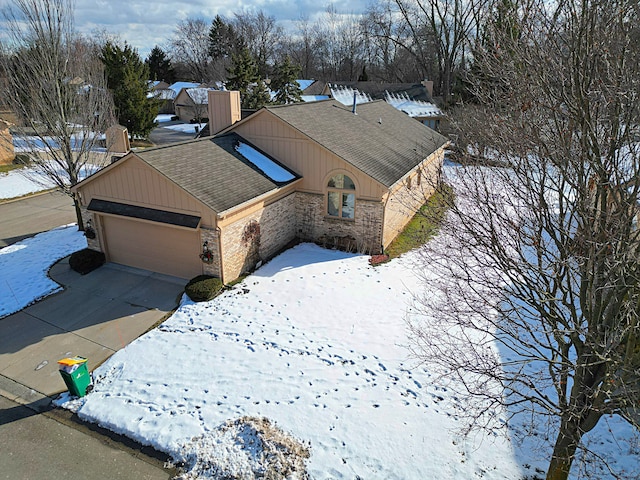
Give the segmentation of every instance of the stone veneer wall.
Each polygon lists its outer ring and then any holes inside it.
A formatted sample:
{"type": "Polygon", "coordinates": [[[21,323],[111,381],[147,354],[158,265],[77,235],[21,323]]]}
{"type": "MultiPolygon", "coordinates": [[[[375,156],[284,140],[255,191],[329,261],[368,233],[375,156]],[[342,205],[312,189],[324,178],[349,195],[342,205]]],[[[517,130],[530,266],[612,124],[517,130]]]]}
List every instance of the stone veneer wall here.
{"type": "Polygon", "coordinates": [[[271,258],[296,238],[296,194],[293,193],[223,228],[220,240],[224,257],[223,278],[225,282],[232,281],[242,274],[253,270],[259,261],[265,261],[271,258]],[[254,222],[259,226],[259,234],[249,235],[245,234],[254,222]]]}
{"type": "Polygon", "coordinates": [[[384,205],[380,202],[356,199],[355,217],[353,221],[330,217],[325,214],[325,195],[297,192],[296,215],[298,228],[297,235],[301,240],[317,242],[329,246],[348,246],[360,252],[371,253],[380,253],[382,244],[382,231],[384,212],[384,205]],[[344,245],[350,242],[349,237],[355,241],[354,245],[344,245]]]}
{"type": "Polygon", "coordinates": [[[219,245],[220,239],[220,235],[219,230],[201,227],[200,232],[202,245],[203,244],[208,241],[208,246],[213,256],[213,260],[212,263],[203,263],[203,273],[209,275],[221,278],[222,276],[220,253],[219,245]]]}
{"type": "Polygon", "coordinates": [[[103,252],[100,242],[99,230],[96,219],[92,213],[88,211],[86,207],[82,206],[81,209],[81,214],[85,228],[86,228],[90,219],[92,227],[96,233],[96,238],[92,239],[87,238],[87,245],[89,249],[103,252]]]}
{"type": "Polygon", "coordinates": [[[384,224],[384,233],[383,244],[385,248],[393,241],[398,234],[402,232],[407,224],[433,194],[438,186],[440,170],[445,150],[441,149],[432,155],[428,162],[423,163],[422,168],[404,180],[403,185],[391,194],[387,202],[384,224]]]}

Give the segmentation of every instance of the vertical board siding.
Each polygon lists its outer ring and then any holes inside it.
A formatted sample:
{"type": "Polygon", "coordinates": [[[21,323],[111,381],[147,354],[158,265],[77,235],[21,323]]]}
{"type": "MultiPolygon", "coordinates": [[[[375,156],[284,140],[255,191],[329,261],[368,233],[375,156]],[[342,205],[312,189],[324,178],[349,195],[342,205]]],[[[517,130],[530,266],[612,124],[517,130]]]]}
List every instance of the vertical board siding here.
{"type": "Polygon", "coordinates": [[[359,187],[357,194],[358,198],[381,199],[384,191],[380,185],[369,177],[338,157],[321,147],[281,121],[266,112],[252,121],[238,126],[235,131],[242,136],[284,164],[303,177],[301,189],[308,192],[317,193],[324,193],[327,172],[339,170],[345,172],[354,178],[359,187]]]}
{"type": "Polygon", "coordinates": [[[87,205],[94,197],[106,200],[111,200],[122,203],[127,203],[159,209],[164,209],[200,215],[204,224],[215,227],[215,213],[190,196],[179,187],[171,182],[135,157],[126,160],[120,165],[96,179],[81,188],[84,200],[87,205]]]}

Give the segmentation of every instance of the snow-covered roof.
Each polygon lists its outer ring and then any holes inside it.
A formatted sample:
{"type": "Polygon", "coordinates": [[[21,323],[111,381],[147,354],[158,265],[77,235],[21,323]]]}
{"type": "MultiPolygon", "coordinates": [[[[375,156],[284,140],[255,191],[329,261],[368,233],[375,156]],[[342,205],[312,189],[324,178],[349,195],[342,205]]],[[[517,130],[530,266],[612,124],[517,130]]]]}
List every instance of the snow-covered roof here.
{"type": "Polygon", "coordinates": [[[328,95],[302,95],[301,98],[303,102],[313,102],[317,101],[326,100],[330,98],[328,95]]]}
{"type": "Polygon", "coordinates": [[[350,87],[337,85],[329,84],[331,95],[335,100],[345,105],[353,105],[355,97],[356,104],[359,104],[371,102],[372,100],[370,96],[355,89],[350,87]]]}
{"type": "Polygon", "coordinates": [[[216,89],[212,88],[203,88],[200,87],[196,88],[188,88],[185,90],[188,96],[192,99],[194,103],[202,105],[208,105],[208,91],[216,89]]]}
{"type": "Polygon", "coordinates": [[[407,114],[411,117],[434,117],[443,115],[442,111],[437,106],[432,103],[418,100],[412,100],[404,93],[392,93],[386,92],[385,97],[386,101],[395,108],[407,114]]]}
{"type": "Polygon", "coordinates": [[[182,89],[187,88],[195,88],[200,86],[200,84],[191,82],[176,82],[169,86],[169,90],[170,89],[176,92],[176,96],[182,89]]]}
{"type": "Polygon", "coordinates": [[[177,92],[171,89],[159,89],[151,91],[147,94],[147,98],[156,98],[160,100],[173,100],[177,97],[177,92]]]}
{"type": "Polygon", "coordinates": [[[310,86],[316,81],[314,80],[309,80],[299,79],[295,81],[298,83],[300,89],[303,90],[304,90],[310,86]]]}
{"type": "Polygon", "coordinates": [[[240,142],[235,147],[236,151],[262,172],[268,177],[275,182],[288,182],[297,178],[292,173],[248,144],[240,142]]]}

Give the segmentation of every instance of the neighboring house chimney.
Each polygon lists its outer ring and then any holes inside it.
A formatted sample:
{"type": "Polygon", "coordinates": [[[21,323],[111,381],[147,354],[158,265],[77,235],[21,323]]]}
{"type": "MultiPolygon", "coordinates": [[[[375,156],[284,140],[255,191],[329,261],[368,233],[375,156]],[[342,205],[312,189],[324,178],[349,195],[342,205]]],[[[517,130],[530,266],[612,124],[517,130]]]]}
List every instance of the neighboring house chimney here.
{"type": "Polygon", "coordinates": [[[108,153],[112,155],[112,162],[130,152],[130,143],[127,128],[121,125],[114,125],[106,130],[105,134],[106,138],[106,146],[108,153]]]}
{"type": "Polygon", "coordinates": [[[208,113],[210,134],[213,135],[232,125],[241,119],[241,112],[240,91],[220,91],[210,90],[208,93],[208,113]]]}
{"type": "Polygon", "coordinates": [[[433,99],[433,81],[431,81],[424,79],[421,83],[426,89],[428,92],[430,99],[433,99]]]}
{"type": "Polygon", "coordinates": [[[0,119],[0,164],[11,164],[15,157],[15,153],[14,149],[12,136],[10,130],[11,123],[4,120],[0,119]]]}

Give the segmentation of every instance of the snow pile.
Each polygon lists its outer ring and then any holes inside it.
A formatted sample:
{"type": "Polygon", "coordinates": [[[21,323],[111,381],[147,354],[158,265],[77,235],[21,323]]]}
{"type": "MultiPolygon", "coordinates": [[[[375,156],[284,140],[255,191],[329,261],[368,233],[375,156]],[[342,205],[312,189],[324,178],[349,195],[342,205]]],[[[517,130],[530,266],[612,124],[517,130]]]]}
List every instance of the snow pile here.
{"type": "Polygon", "coordinates": [[[185,463],[186,473],[177,479],[186,480],[202,478],[222,478],[237,479],[266,478],[271,479],[308,480],[305,462],[309,455],[309,449],[293,438],[280,430],[266,418],[244,417],[234,421],[228,421],[212,432],[201,436],[185,447],[187,461],[185,463]]]}
{"type": "Polygon", "coordinates": [[[58,260],[76,251],[86,248],[86,240],[82,233],[77,230],[76,223],[43,233],[10,246],[0,249],[0,288],[4,293],[0,297],[0,318],[20,310],[38,299],[60,290],[62,288],[47,276],[48,269],[58,260]]]}

